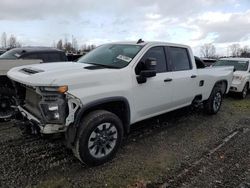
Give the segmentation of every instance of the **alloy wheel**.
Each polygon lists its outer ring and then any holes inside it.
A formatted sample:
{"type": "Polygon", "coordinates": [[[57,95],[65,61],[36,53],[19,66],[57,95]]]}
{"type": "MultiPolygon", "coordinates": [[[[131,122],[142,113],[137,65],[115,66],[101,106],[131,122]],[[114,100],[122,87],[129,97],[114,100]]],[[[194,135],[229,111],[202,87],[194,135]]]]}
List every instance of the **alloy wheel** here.
{"type": "Polygon", "coordinates": [[[106,156],[112,152],[116,145],[117,141],[118,133],[117,129],[114,124],[110,123],[103,123],[99,125],[98,125],[90,135],[88,142],[88,148],[91,155],[95,158],[101,158],[106,156]]]}

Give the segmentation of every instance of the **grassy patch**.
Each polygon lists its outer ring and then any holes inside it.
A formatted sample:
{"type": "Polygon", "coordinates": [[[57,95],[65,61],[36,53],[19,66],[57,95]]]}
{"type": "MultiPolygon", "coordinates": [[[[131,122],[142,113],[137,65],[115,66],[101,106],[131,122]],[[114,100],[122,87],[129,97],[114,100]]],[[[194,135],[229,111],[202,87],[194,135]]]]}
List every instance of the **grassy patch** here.
{"type": "Polygon", "coordinates": [[[233,109],[237,111],[250,111],[250,99],[245,99],[241,100],[234,100],[231,102],[232,106],[233,109]]]}
{"type": "Polygon", "coordinates": [[[33,187],[35,188],[66,188],[70,187],[70,185],[68,181],[62,178],[63,179],[57,179],[45,181],[40,184],[36,186],[33,187]]]}

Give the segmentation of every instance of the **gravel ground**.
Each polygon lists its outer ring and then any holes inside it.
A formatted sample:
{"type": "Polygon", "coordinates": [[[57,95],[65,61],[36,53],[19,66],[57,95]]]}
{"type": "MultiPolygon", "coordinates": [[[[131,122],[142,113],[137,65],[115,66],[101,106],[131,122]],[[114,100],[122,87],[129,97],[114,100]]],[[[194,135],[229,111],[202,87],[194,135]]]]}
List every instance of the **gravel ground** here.
{"type": "Polygon", "coordinates": [[[92,168],[84,166],[73,157],[71,152],[64,147],[63,140],[60,138],[55,139],[41,138],[30,136],[23,136],[18,128],[11,123],[0,123],[0,187],[104,187],[244,187],[250,187],[250,143],[250,97],[244,100],[240,100],[236,98],[227,97],[224,101],[221,111],[216,116],[208,116],[197,110],[186,108],[170,113],[133,125],[131,134],[125,139],[123,146],[119,151],[114,160],[101,166],[92,168]]]}

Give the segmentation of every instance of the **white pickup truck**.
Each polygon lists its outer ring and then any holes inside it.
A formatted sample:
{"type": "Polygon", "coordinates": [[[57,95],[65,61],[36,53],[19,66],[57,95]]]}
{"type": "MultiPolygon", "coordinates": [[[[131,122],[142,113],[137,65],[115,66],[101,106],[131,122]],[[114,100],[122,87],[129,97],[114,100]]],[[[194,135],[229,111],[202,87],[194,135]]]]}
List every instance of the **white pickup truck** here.
{"type": "Polygon", "coordinates": [[[11,69],[8,73],[8,77],[14,82],[18,95],[18,108],[25,118],[29,120],[29,124],[34,132],[39,132],[43,134],[49,134],[65,132],[67,144],[73,151],[76,157],[81,161],[90,165],[96,165],[104,163],[112,158],[121,144],[123,136],[129,132],[130,125],[142,120],[184,107],[193,104],[204,103],[204,110],[210,114],[216,114],[220,109],[223,95],[229,91],[233,75],[233,67],[226,67],[197,69],[194,57],[191,48],[185,45],[160,42],[144,42],[139,40],[138,42],[125,42],[105,44],[88,53],[77,62],[67,63],[56,63],[24,66],[11,69]]]}
{"type": "Polygon", "coordinates": [[[235,72],[234,72],[232,84],[230,88],[230,92],[233,92],[239,94],[239,96],[243,99],[247,97],[248,91],[250,88],[250,58],[223,58],[219,60],[212,66],[218,67],[219,66],[234,66],[235,72]]]}

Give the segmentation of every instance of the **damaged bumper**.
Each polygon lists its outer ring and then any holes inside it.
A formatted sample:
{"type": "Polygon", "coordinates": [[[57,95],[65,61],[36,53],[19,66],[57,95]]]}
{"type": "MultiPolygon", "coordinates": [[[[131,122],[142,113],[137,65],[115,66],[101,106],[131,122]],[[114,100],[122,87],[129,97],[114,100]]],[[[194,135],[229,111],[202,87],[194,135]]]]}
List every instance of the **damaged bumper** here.
{"type": "MultiPolygon", "coordinates": [[[[29,126],[31,126],[34,131],[31,131],[35,133],[48,134],[54,134],[58,133],[65,132],[70,124],[74,123],[77,110],[81,107],[81,103],[79,99],[72,97],[74,96],[68,95],[67,98],[67,113],[63,112],[62,114],[65,116],[61,117],[64,119],[64,123],[51,123],[44,119],[39,118],[34,115],[28,110],[25,108],[21,106],[17,106],[19,111],[25,119],[29,121],[29,126]]],[[[44,114],[44,117],[48,116],[46,115],[48,114],[44,114]]],[[[43,110],[42,113],[44,113],[43,110]]]]}
{"type": "Polygon", "coordinates": [[[26,110],[20,106],[18,106],[18,110],[19,110],[23,117],[30,121],[30,126],[34,127],[35,132],[40,132],[42,134],[53,134],[57,133],[64,132],[66,131],[66,127],[65,125],[53,124],[45,124],[41,123],[38,119],[26,110]]]}

